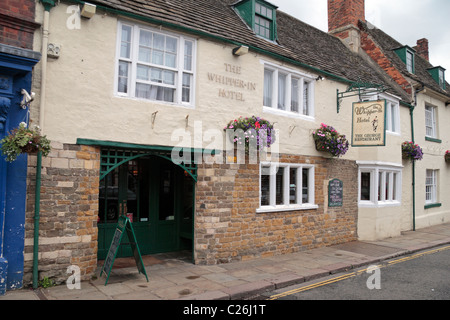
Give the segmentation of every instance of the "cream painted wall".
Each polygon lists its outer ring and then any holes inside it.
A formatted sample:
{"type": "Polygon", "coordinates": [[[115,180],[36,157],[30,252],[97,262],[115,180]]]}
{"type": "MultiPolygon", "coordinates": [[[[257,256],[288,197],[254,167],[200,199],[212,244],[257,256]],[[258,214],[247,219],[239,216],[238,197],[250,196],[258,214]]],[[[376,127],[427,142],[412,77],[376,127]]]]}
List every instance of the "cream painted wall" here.
{"type": "MultiPolygon", "coordinates": [[[[345,86],[337,82],[326,80],[315,83],[315,119],[302,119],[265,112],[262,106],[264,61],[277,62],[252,52],[240,57],[232,56],[232,46],[197,38],[195,107],[191,108],[175,105],[115,96],[114,87],[118,17],[99,13],[89,20],[82,19],[80,27],[72,30],[66,26],[72,14],[68,9],[68,5],[61,3],[50,10],[50,29],[49,42],[61,46],[61,53],[58,59],[49,58],[48,62],[44,133],[52,140],[64,143],[76,143],[77,138],[83,138],[152,145],[179,145],[182,140],[180,135],[171,136],[178,130],[185,130],[190,133],[192,140],[180,144],[187,145],[198,141],[209,130],[222,130],[229,121],[241,116],[257,115],[275,123],[275,128],[280,130],[280,151],[284,153],[299,153],[307,155],[321,155],[315,149],[311,134],[322,122],[332,125],[350,137],[351,131],[349,123],[351,101],[346,99],[344,112],[336,114],[336,89],[345,90],[345,86]],[[210,80],[211,74],[235,78],[254,84],[254,90],[233,87],[210,80]],[[219,90],[233,91],[242,94],[241,100],[219,96],[219,90]],[[239,69],[239,73],[231,72],[232,68],[239,69]],[[196,122],[202,124],[194,129],[196,122]],[[152,124],[152,117],[156,112],[156,116],[152,124]]],[[[293,66],[285,66],[315,78],[318,76],[293,66]]],[[[40,44],[41,34],[36,32],[36,48],[40,44]]],[[[346,158],[356,158],[356,152],[352,150],[346,158]]],[[[210,141],[203,141],[203,147],[211,147],[210,141]]],[[[35,91],[39,94],[39,83],[35,86],[35,91]]],[[[36,100],[33,107],[40,108],[36,100]]]]}
{"type": "Polygon", "coordinates": [[[423,92],[418,95],[417,107],[414,112],[415,128],[415,141],[422,147],[424,154],[424,159],[416,163],[416,228],[421,228],[433,225],[450,222],[450,165],[444,161],[444,157],[446,150],[450,150],[450,128],[448,124],[450,121],[450,109],[430,92],[423,92]],[[425,191],[426,169],[438,170],[438,192],[437,201],[442,205],[439,207],[424,209],[425,205],[425,191]],[[437,108],[437,138],[442,141],[439,143],[425,140],[425,103],[437,108]]]}

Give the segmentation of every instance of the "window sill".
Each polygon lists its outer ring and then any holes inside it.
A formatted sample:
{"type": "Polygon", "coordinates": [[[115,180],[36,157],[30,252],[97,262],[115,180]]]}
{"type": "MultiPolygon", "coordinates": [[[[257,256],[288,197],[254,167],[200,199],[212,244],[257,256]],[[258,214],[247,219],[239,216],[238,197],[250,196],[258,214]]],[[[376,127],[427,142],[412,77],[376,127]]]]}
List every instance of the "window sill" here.
{"type": "Polygon", "coordinates": [[[296,205],[282,206],[284,205],[276,206],[266,206],[256,209],[256,212],[259,213],[281,212],[284,211],[292,211],[305,210],[318,209],[318,205],[312,204],[306,204],[302,205],[296,205]]]}
{"type": "Polygon", "coordinates": [[[358,207],[363,208],[379,208],[390,207],[401,206],[401,202],[399,201],[393,201],[375,202],[365,201],[361,201],[358,203],[358,207]]]}
{"type": "Polygon", "coordinates": [[[428,204],[425,204],[424,209],[428,209],[437,207],[441,207],[443,205],[440,203],[432,203],[428,204]]]}
{"type": "Polygon", "coordinates": [[[430,137],[427,137],[426,135],[425,140],[427,141],[439,143],[442,143],[442,140],[430,137]]]}

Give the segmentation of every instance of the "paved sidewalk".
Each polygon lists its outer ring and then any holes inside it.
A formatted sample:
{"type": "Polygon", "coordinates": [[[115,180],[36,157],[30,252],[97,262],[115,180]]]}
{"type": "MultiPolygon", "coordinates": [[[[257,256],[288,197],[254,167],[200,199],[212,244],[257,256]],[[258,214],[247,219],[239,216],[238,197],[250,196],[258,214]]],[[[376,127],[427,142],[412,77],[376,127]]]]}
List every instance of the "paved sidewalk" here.
{"type": "Polygon", "coordinates": [[[133,259],[128,266],[116,259],[107,285],[105,286],[106,275],[93,280],[82,282],[81,289],[69,290],[65,284],[46,289],[7,291],[6,295],[0,296],[0,300],[179,300],[243,300],[262,293],[360,267],[419,251],[450,244],[450,223],[414,231],[405,232],[401,236],[374,242],[360,241],[291,254],[242,262],[210,266],[198,266],[178,258],[169,258],[158,255],[147,257],[144,261],[149,282],[147,282],[145,276],[139,273],[133,259]]]}

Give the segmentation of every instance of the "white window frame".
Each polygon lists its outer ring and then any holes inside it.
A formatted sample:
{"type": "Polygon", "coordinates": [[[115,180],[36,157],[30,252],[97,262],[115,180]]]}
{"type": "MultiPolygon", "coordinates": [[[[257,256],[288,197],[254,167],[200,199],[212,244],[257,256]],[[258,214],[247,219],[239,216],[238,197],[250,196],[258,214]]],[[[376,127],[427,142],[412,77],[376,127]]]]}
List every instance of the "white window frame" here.
{"type": "Polygon", "coordinates": [[[191,108],[195,108],[196,58],[196,40],[182,35],[164,30],[164,31],[143,25],[125,21],[119,21],[117,30],[116,61],[114,81],[114,93],[116,97],[123,97],[156,103],[181,106],[191,108]],[[137,64],[143,64],[166,70],[176,72],[175,89],[175,94],[173,102],[136,97],[136,83],[141,81],[137,81],[137,64]],[[166,67],[149,63],[143,63],[138,61],[139,53],[139,40],[140,30],[143,30],[154,33],[177,39],[177,56],[175,68],[166,67]],[[130,58],[125,58],[121,57],[121,38],[123,26],[131,27],[131,39],[130,58]],[[130,66],[128,72],[127,94],[119,91],[119,65],[121,61],[128,62],[130,66]],[[190,89],[189,102],[183,102],[183,74],[187,74],[191,75],[191,84],[190,89]],[[192,53],[191,70],[184,69],[185,65],[184,61],[185,55],[185,41],[192,42],[192,53]]]}
{"type": "Polygon", "coordinates": [[[445,75],[444,70],[440,69],[438,71],[439,84],[442,89],[445,89],[445,75]]]}
{"type": "Polygon", "coordinates": [[[425,192],[425,203],[426,205],[430,204],[434,204],[438,203],[438,182],[439,170],[427,169],[426,171],[425,192]]]}
{"type": "Polygon", "coordinates": [[[263,162],[260,165],[260,177],[259,185],[260,200],[259,198],[260,207],[255,211],[258,213],[300,210],[316,209],[319,207],[315,203],[315,169],[314,165],[300,164],[263,162]],[[276,176],[278,168],[284,168],[283,185],[283,195],[284,197],[282,205],[276,205],[276,176]],[[261,205],[262,195],[261,186],[262,188],[261,176],[268,173],[269,173],[269,205],[261,205]],[[291,187],[290,184],[290,169],[296,169],[297,178],[296,176],[297,184],[295,188],[295,197],[298,201],[294,204],[290,204],[291,187]],[[303,203],[303,169],[308,169],[308,187],[306,185],[308,197],[307,202],[303,203]],[[268,172],[262,167],[269,167],[270,172],[268,172]]]}
{"type": "Polygon", "coordinates": [[[385,122],[386,132],[395,135],[400,135],[401,133],[400,119],[399,98],[392,95],[382,94],[378,94],[374,93],[374,94],[365,95],[362,99],[365,101],[386,100],[386,117],[385,122]],[[395,117],[393,122],[392,117],[395,117]],[[394,124],[394,129],[392,125],[392,124],[394,124]]]}
{"type": "Polygon", "coordinates": [[[437,108],[434,106],[427,104],[425,106],[425,136],[430,138],[434,138],[434,139],[438,138],[437,131],[437,108]],[[428,129],[430,129],[430,133],[429,134],[428,129]]]}
{"type": "Polygon", "coordinates": [[[415,56],[414,58],[414,53],[408,50],[406,50],[406,63],[407,71],[411,73],[412,75],[414,72],[414,62],[415,56]]]}
{"type": "MultiPolygon", "coordinates": [[[[315,77],[288,68],[284,68],[265,61],[260,61],[264,66],[264,78],[265,76],[266,70],[272,72],[271,105],[265,105],[263,97],[263,112],[270,113],[291,117],[300,118],[313,121],[315,116],[314,107],[315,103],[314,99],[315,93],[315,77]],[[279,97],[279,75],[285,75],[286,77],[284,102],[286,102],[284,109],[278,107],[279,97]],[[298,105],[297,107],[298,111],[293,110],[292,99],[292,80],[294,79],[298,80],[298,105]],[[308,86],[307,106],[304,105],[304,97],[305,85],[308,86]]],[[[265,87],[263,93],[264,96],[265,87]]]]}
{"type": "Polygon", "coordinates": [[[358,203],[359,207],[374,207],[397,206],[401,205],[402,183],[402,166],[397,164],[374,162],[358,161],[358,203]],[[361,175],[363,173],[370,173],[370,200],[362,200],[361,197],[362,186],[361,175]],[[384,186],[382,190],[379,188],[384,186]]]}

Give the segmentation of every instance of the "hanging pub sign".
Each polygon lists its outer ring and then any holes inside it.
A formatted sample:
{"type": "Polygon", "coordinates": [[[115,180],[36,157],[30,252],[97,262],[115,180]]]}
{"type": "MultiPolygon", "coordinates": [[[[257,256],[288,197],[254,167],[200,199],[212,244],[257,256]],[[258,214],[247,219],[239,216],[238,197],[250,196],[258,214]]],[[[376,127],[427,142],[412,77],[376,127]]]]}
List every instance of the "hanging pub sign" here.
{"type": "Polygon", "coordinates": [[[385,125],[386,115],[386,100],[380,100],[376,101],[370,101],[355,103],[353,103],[352,126],[352,147],[362,147],[381,146],[385,146],[385,135],[386,129],[385,125]]]}

